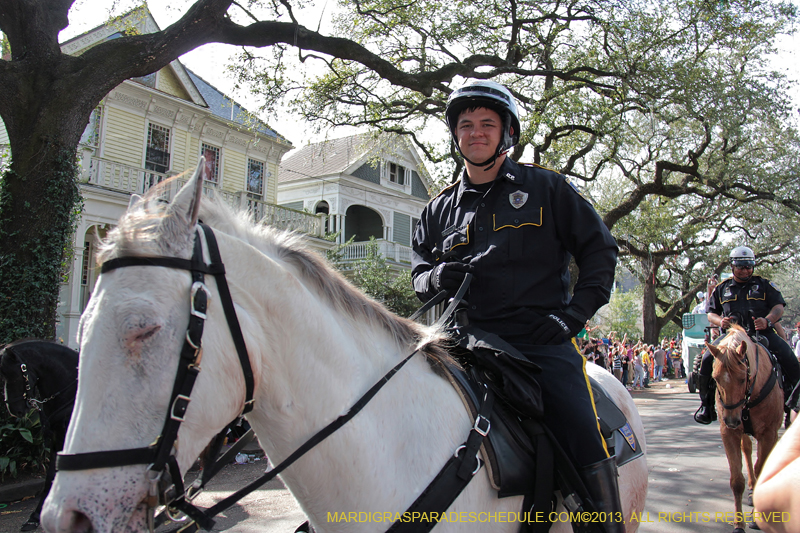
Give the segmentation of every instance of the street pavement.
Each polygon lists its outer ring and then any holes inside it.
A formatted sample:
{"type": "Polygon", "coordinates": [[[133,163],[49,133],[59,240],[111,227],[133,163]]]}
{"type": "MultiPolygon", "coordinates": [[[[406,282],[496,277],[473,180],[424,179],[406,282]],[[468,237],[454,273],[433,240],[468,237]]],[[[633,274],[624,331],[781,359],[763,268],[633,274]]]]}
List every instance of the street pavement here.
{"type": "MultiPolygon", "coordinates": [[[[651,389],[631,392],[643,420],[647,439],[649,486],[645,509],[641,517],[640,533],[707,532],[731,533],[732,525],[733,500],[729,485],[729,473],[717,423],[705,427],[692,421],[692,415],[699,404],[697,394],[690,394],[682,380],[673,380],[653,384],[651,389]]],[[[278,480],[273,480],[263,488],[252,493],[219,517],[213,530],[235,533],[291,533],[305,519],[294,499],[278,480]]],[[[259,477],[267,466],[266,460],[243,465],[231,464],[223,469],[196,502],[203,507],[208,507],[259,477]]],[[[30,499],[4,504],[6,508],[0,508],[0,533],[17,532],[35,506],[35,499],[30,499]]],[[[176,525],[165,525],[158,532],[163,533],[176,529],[176,525]]],[[[751,507],[745,506],[745,511],[752,511],[751,507]]]]}

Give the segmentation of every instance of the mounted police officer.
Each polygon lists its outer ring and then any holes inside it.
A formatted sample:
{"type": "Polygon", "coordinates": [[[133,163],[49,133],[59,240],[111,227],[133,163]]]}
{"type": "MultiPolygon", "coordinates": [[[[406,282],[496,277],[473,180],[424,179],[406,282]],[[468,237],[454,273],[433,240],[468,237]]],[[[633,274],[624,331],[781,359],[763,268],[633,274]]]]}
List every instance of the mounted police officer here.
{"type": "MultiPolygon", "coordinates": [[[[724,330],[734,323],[741,325],[752,336],[757,333],[767,341],[762,341],[777,358],[783,372],[785,380],[784,386],[787,397],[787,407],[797,411],[797,396],[788,397],[800,379],[800,365],[786,342],[775,330],[775,323],[779,321],[784,311],[785,301],[774,283],[759,276],[754,276],[755,256],[753,250],[745,246],[738,246],[729,253],[733,276],[719,284],[713,293],[708,312],[708,318],[710,323],[724,330]]],[[[699,423],[710,424],[714,417],[715,389],[712,378],[713,358],[706,349],[700,368],[698,384],[702,405],[693,418],[699,423]]]]}
{"type": "MultiPolygon", "coordinates": [[[[442,290],[455,292],[468,271],[474,275],[466,298],[468,323],[502,338],[543,369],[540,381],[545,421],[577,468],[593,500],[610,515],[620,510],[615,460],[610,458],[599,429],[595,406],[582,358],[572,340],[596,310],[609,301],[618,249],[615,241],[592,205],[560,174],[534,165],[520,165],[507,157],[507,151],[519,141],[520,123],[514,98],[503,85],[479,79],[453,91],[447,102],[446,119],[454,142],[465,161],[466,169],[460,180],[445,189],[425,207],[413,238],[412,279],[419,298],[425,302],[442,290]],[[575,258],[580,272],[571,298],[569,293],[570,277],[568,267],[571,256],[575,258]]],[[[606,523],[606,531],[624,531],[624,523],[606,523]]]]}

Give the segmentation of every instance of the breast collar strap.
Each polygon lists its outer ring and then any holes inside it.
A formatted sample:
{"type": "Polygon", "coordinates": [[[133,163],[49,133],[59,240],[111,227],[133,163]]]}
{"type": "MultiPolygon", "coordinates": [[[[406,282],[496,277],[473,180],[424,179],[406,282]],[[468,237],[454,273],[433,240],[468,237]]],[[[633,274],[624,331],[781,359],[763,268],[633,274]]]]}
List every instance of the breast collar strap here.
{"type": "Polygon", "coordinates": [[[132,256],[115,258],[103,263],[101,273],[131,266],[154,266],[188,270],[192,274],[191,307],[189,323],[180,355],[177,373],[170,399],[170,406],[160,436],[148,447],[70,454],[58,453],[57,470],[68,471],[148,464],[148,477],[151,481],[150,507],[155,507],[154,495],[163,505],[166,490],[160,482],[162,474],[170,463],[171,479],[180,484],[177,463],[172,455],[172,449],[191,400],[190,395],[200,368],[202,357],[202,337],[209,294],[204,282],[204,274],[214,275],[221,302],[239,358],[245,380],[246,392],[242,414],[249,412],[253,406],[254,379],[250,361],[225,276],[225,271],[213,231],[206,225],[199,223],[207,242],[211,264],[203,262],[202,244],[199,233],[195,237],[193,255],[190,260],[163,256],[137,257],[132,256]],[[161,485],[157,493],[153,490],[156,485],[161,485]]]}

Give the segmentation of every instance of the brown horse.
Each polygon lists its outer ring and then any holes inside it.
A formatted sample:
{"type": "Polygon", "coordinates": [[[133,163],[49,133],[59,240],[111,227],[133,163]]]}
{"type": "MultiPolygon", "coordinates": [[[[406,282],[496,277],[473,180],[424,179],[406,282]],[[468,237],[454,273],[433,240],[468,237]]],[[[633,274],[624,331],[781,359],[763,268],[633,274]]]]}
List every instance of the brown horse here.
{"type": "Polygon", "coordinates": [[[716,407],[720,424],[720,431],[730,470],[730,484],[734,497],[735,510],[739,519],[735,523],[734,533],[744,533],[744,524],[742,512],[742,495],[744,491],[744,477],[742,473],[742,454],[746,460],[748,472],[748,486],[752,490],[765,461],[778,439],[778,431],[783,418],[783,393],[777,381],[777,376],[768,353],[764,347],[753,342],[741,327],[734,325],[717,346],[705,344],[715,357],[712,376],[716,380],[718,393],[716,407]],[[755,437],[758,446],[755,467],[752,461],[752,448],[751,435],[755,437]]]}

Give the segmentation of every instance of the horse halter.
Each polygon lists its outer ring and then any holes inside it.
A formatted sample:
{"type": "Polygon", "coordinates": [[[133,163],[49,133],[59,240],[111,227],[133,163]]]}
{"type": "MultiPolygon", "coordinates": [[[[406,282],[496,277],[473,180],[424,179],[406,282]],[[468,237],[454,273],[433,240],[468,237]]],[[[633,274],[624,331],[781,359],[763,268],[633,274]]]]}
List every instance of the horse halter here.
{"type": "Polygon", "coordinates": [[[746,367],[746,380],[745,387],[746,391],[744,397],[738,402],[734,404],[725,404],[722,400],[721,394],[717,391],[720,396],[720,401],[724,408],[728,410],[733,410],[743,405],[747,408],[750,407],[749,403],[755,384],[758,371],[758,349],[756,349],[756,373],[751,377],[751,370],[749,358],[746,352],[742,361],[741,361],[746,367]]]}
{"type": "MultiPolygon", "coordinates": [[[[74,385],[77,380],[74,380],[60,390],[48,397],[42,400],[37,398],[35,392],[38,379],[35,376],[31,377],[25,362],[20,361],[19,367],[21,372],[22,378],[24,385],[21,396],[16,396],[12,398],[5,396],[5,402],[8,407],[10,401],[21,398],[24,403],[30,407],[42,413],[44,405],[56,398],[74,385]]],[[[14,354],[17,359],[20,359],[18,354],[14,354]]],[[[9,347],[6,351],[10,351],[9,347]]]]}
{"type": "Polygon", "coordinates": [[[254,378],[246,347],[227,283],[225,272],[214,233],[208,226],[198,223],[206,238],[211,264],[204,264],[200,234],[195,235],[193,254],[191,260],[162,256],[141,257],[135,256],[117,257],[102,264],[101,273],[131,266],[155,266],[186,270],[192,274],[192,283],[190,295],[191,307],[188,327],[180,354],[178,368],[170,399],[170,406],[160,435],[148,447],[70,454],[59,453],[56,465],[58,471],[70,471],[147,464],[148,495],[145,501],[148,507],[148,527],[153,531],[154,514],[150,511],[161,505],[168,506],[174,498],[185,493],[178,463],[172,451],[176,442],[180,425],[184,421],[194,383],[201,369],[202,351],[202,336],[206,314],[209,292],[204,282],[204,274],[214,275],[216,281],[221,302],[244,375],[246,388],[244,407],[241,414],[248,413],[253,407],[254,378]]]}
{"type": "MultiPolygon", "coordinates": [[[[32,384],[27,371],[27,366],[23,361],[19,366],[23,380],[24,385],[21,396],[8,397],[8,392],[6,387],[4,398],[7,408],[11,402],[20,399],[31,408],[41,409],[34,403],[33,391],[35,387],[35,380],[32,384]]],[[[39,403],[43,404],[51,398],[48,399],[39,403]]]]}

